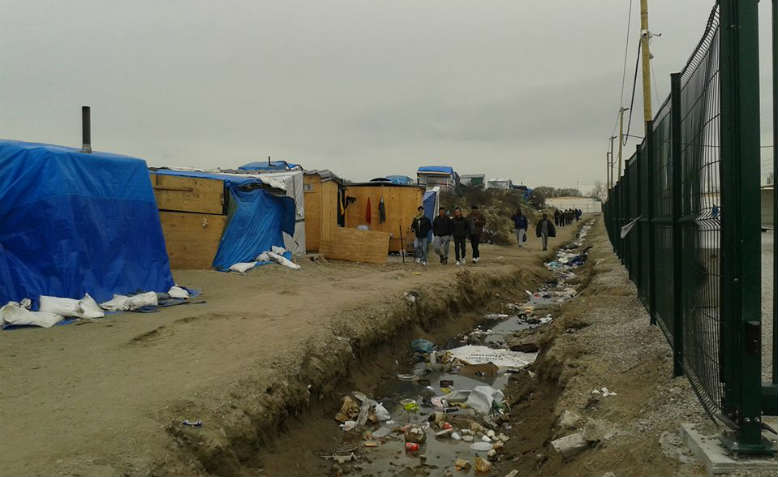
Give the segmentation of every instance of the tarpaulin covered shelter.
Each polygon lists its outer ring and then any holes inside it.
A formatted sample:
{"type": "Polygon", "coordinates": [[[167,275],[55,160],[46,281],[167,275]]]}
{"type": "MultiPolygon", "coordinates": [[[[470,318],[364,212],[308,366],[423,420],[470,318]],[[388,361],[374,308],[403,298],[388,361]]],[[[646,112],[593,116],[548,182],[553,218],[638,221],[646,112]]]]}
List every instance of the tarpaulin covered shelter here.
{"type": "Polygon", "coordinates": [[[285,190],[277,190],[284,184],[269,177],[264,180],[258,175],[248,174],[235,174],[185,170],[156,169],[151,171],[158,199],[162,221],[171,257],[184,256],[173,260],[176,268],[176,262],[186,263],[186,253],[200,248],[194,248],[200,240],[197,235],[200,224],[203,232],[214,224],[210,240],[218,239],[212,248],[200,251],[203,260],[220,270],[225,270],[235,263],[253,261],[260,253],[270,250],[272,246],[285,247],[283,233],[293,236],[295,232],[295,199],[278,194],[285,194],[285,190]],[[185,178],[204,181],[217,187],[209,195],[204,185],[200,195],[195,182],[186,187],[172,187],[163,181],[166,177],[185,178]],[[162,199],[166,193],[175,193],[183,195],[175,200],[162,199]],[[266,182],[276,183],[277,195],[266,188],[266,182]],[[210,195],[214,197],[201,204],[196,200],[210,195]],[[192,197],[186,195],[193,193],[197,194],[192,197]]]}
{"type": "Polygon", "coordinates": [[[242,171],[257,171],[270,172],[294,170],[302,170],[302,167],[298,164],[290,163],[286,161],[259,161],[247,163],[237,168],[242,171]]]}
{"type": "Polygon", "coordinates": [[[442,191],[452,191],[459,183],[459,177],[452,167],[448,166],[420,166],[417,171],[418,184],[429,189],[437,186],[442,191]]]}
{"type": "Polygon", "coordinates": [[[45,144],[0,140],[0,303],[31,298],[35,306],[40,295],[80,299],[87,292],[99,302],[111,299],[114,294],[130,294],[140,291],[168,291],[173,282],[156,204],[145,161],[127,156],[98,152],[84,154],[77,149],[45,144]]]}

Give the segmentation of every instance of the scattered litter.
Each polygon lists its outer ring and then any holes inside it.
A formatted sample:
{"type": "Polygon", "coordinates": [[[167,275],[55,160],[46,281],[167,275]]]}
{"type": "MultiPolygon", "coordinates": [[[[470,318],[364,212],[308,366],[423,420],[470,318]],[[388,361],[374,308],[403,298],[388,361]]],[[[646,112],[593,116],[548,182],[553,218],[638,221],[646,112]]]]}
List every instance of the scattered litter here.
{"type": "Polygon", "coordinates": [[[470,448],[473,450],[480,452],[486,452],[492,449],[492,444],[491,444],[487,442],[476,442],[472,444],[471,444],[470,448]]]}
{"type": "Polygon", "coordinates": [[[426,353],[424,354],[431,353],[435,348],[435,344],[428,340],[424,339],[416,339],[411,342],[411,347],[412,351],[419,353],[426,353]]]}
{"type": "Polygon", "coordinates": [[[406,451],[411,452],[417,452],[419,449],[419,444],[414,442],[406,442],[405,447],[406,451]]]}
{"type": "Polygon", "coordinates": [[[460,375],[471,377],[492,377],[496,376],[499,369],[498,366],[493,363],[489,362],[490,363],[476,364],[468,364],[461,367],[459,371],[460,375]]]}
{"type": "Polygon", "coordinates": [[[475,457],[475,468],[476,472],[483,473],[487,473],[491,470],[492,464],[487,460],[481,457],[475,457]]]}
{"type": "Polygon", "coordinates": [[[333,460],[339,464],[343,464],[351,461],[355,461],[357,459],[356,455],[352,452],[351,454],[347,455],[338,455],[322,456],[322,458],[329,460],[333,460]]]}
{"type": "Polygon", "coordinates": [[[375,415],[378,421],[386,421],[391,419],[391,416],[388,410],[380,403],[375,406],[375,415]]]}
{"type": "Polygon", "coordinates": [[[417,381],[419,378],[419,376],[412,374],[399,374],[398,373],[397,378],[402,381],[417,381]]]}
{"type": "Polygon", "coordinates": [[[411,412],[417,412],[419,409],[418,403],[414,400],[410,399],[405,399],[401,401],[404,410],[411,412]]]}
{"type": "Polygon", "coordinates": [[[343,430],[347,432],[352,430],[356,428],[357,426],[357,422],[352,420],[347,420],[349,421],[346,421],[342,424],[340,426],[343,430]]]}
{"type": "Polygon", "coordinates": [[[360,406],[356,402],[351,396],[345,396],[343,399],[341,408],[335,417],[336,420],[343,423],[354,419],[358,417],[360,412],[360,406]]]}
{"type": "Polygon", "coordinates": [[[380,445],[379,442],[370,440],[371,441],[364,441],[363,443],[364,447],[373,447],[371,448],[377,447],[380,445]]]}
{"type": "Polygon", "coordinates": [[[190,427],[200,428],[203,424],[201,420],[199,420],[191,421],[187,419],[183,421],[182,420],[182,425],[190,427]]]}
{"type": "Polygon", "coordinates": [[[457,459],[455,462],[455,467],[457,471],[465,471],[469,470],[471,466],[470,462],[464,459],[457,459]]]}

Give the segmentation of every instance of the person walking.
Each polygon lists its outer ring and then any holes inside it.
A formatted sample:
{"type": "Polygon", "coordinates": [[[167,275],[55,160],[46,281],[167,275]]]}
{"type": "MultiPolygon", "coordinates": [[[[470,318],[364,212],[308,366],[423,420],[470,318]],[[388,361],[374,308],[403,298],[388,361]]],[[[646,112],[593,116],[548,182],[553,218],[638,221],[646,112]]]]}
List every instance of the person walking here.
{"type": "Polygon", "coordinates": [[[417,210],[418,214],[414,219],[411,226],[412,231],[415,233],[414,250],[416,257],[416,262],[427,266],[427,257],[428,235],[432,227],[430,220],[424,214],[424,208],[420,205],[417,210]]]}
{"type": "Polygon", "coordinates": [[[536,228],[536,236],[541,239],[542,243],[542,250],[545,251],[547,250],[548,240],[549,237],[556,237],[556,231],[553,223],[548,219],[546,214],[543,214],[541,220],[537,223],[536,228]]]}
{"type": "Polygon", "coordinates": [[[438,217],[437,215],[432,223],[433,239],[433,248],[439,255],[441,264],[447,264],[448,260],[451,237],[452,229],[452,220],[446,213],[445,208],[440,208],[438,217]]]}
{"type": "Polygon", "coordinates": [[[527,231],[528,223],[526,217],[522,213],[520,207],[516,212],[511,218],[513,220],[518,244],[519,247],[523,247],[523,242],[525,242],[527,238],[527,231]]]}
{"type": "Polygon", "coordinates": [[[473,263],[477,263],[480,259],[479,245],[485,224],[485,218],[481,213],[477,205],[472,205],[469,217],[471,228],[470,238],[472,251],[472,257],[473,263]]]}
{"type": "Polygon", "coordinates": [[[451,223],[451,230],[454,242],[455,250],[456,265],[461,265],[466,263],[466,241],[471,229],[470,221],[462,215],[461,209],[457,207],[454,212],[454,217],[451,223]]]}
{"type": "Polygon", "coordinates": [[[555,209],[554,214],[554,222],[556,226],[560,226],[560,219],[561,215],[558,209],[555,209]]]}

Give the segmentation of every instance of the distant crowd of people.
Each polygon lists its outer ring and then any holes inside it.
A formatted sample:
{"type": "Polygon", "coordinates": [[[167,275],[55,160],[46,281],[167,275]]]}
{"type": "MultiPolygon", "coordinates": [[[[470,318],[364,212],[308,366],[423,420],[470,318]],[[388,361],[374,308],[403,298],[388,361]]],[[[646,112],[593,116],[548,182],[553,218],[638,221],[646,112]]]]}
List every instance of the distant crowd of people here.
{"type": "MultiPolygon", "coordinates": [[[[425,216],[423,207],[418,207],[418,213],[411,225],[411,229],[414,234],[414,246],[416,262],[423,265],[428,264],[428,249],[430,245],[439,258],[441,264],[448,264],[450,243],[454,242],[456,266],[466,264],[467,244],[469,240],[472,251],[472,262],[477,264],[480,259],[479,245],[481,241],[486,221],[478,206],[474,205],[467,216],[463,215],[462,209],[456,206],[454,213],[452,218],[444,208],[440,208],[437,215],[432,221],[425,216]],[[432,241],[428,240],[432,231],[432,241]]],[[[564,226],[580,219],[583,213],[580,209],[568,209],[563,211],[555,210],[553,224],[545,213],[536,225],[536,237],[541,240],[542,250],[547,250],[548,238],[556,236],[556,226],[564,226]]],[[[519,247],[523,247],[527,240],[528,220],[518,208],[511,217],[519,247]]]]}
{"type": "Polygon", "coordinates": [[[577,222],[581,217],[583,215],[583,211],[580,209],[567,209],[562,211],[558,210],[555,210],[554,217],[554,222],[556,226],[564,226],[572,224],[574,220],[577,222]]]}

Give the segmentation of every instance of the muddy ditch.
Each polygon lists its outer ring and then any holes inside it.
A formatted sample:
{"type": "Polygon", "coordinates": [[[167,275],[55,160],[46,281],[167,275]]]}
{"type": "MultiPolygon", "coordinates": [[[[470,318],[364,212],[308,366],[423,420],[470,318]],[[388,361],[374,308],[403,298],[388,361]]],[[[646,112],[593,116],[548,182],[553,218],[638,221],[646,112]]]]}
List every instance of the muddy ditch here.
{"type": "Polygon", "coordinates": [[[509,400],[501,393],[508,380],[534,359],[540,346],[537,331],[549,326],[562,303],[575,296],[586,278],[564,262],[582,253],[583,239],[563,250],[558,250],[550,266],[523,267],[513,272],[496,274],[465,270],[459,273],[455,284],[436,284],[422,290],[409,290],[400,300],[404,303],[347,311],[339,323],[308,342],[297,356],[271,364],[278,378],[259,382],[248,378],[221,392],[219,399],[180,402],[166,410],[162,417],[170,423],[166,429],[173,438],[168,461],[159,463],[155,474],[193,473],[223,475],[473,475],[476,456],[485,459],[478,464],[489,467],[511,457],[499,450],[511,430],[509,400]],[[482,355],[496,349],[505,351],[505,360],[524,359],[524,363],[510,362],[496,370],[484,363],[498,358],[482,355]],[[198,429],[180,425],[179,415],[196,415],[208,424],[198,429]],[[415,353],[409,344],[418,338],[436,346],[435,352],[417,347],[415,353]],[[488,396],[486,404],[470,397],[476,387],[488,396]],[[352,406],[343,407],[345,395],[360,409],[367,403],[361,417],[352,406]],[[456,471],[454,463],[460,457],[470,464],[456,471]],[[404,448],[411,440],[421,440],[418,450],[404,448]],[[391,417],[388,421],[379,419],[384,409],[391,417]],[[459,400],[448,393],[461,391],[459,400]],[[486,449],[487,440],[497,450],[486,449]],[[374,403],[382,403],[379,413],[374,403]],[[341,411],[340,422],[334,418],[341,411]]]}

